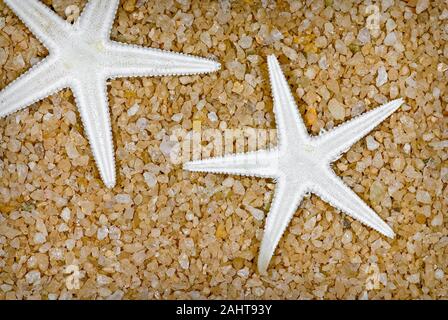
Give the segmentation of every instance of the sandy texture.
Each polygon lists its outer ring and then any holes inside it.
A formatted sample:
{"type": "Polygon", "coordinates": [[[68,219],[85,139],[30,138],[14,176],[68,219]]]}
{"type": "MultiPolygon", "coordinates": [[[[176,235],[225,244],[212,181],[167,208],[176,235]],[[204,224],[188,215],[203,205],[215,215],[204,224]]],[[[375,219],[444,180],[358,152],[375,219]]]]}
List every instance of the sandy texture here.
{"type": "MultiPolygon", "coordinates": [[[[381,16],[377,35],[365,27],[369,14],[363,1],[308,1],[307,5],[292,1],[154,1],[121,1],[111,39],[218,59],[223,67],[218,73],[200,76],[126,79],[110,81],[109,94],[117,165],[118,185],[110,191],[101,182],[70,91],[61,92],[30,107],[0,120],[0,299],[78,299],[275,298],[300,299],[343,298],[380,299],[447,298],[448,246],[447,82],[448,70],[448,6],[446,1],[402,1],[384,0],[377,3],[381,16]],[[266,61],[267,54],[277,55],[311,134],[317,134],[382,103],[403,96],[406,104],[334,164],[335,172],[393,228],[397,235],[392,241],[342,214],[313,195],[303,201],[280,242],[266,277],[256,273],[256,259],[266,213],[270,205],[274,184],[269,180],[188,173],[168,160],[168,135],[176,128],[190,129],[200,121],[202,128],[275,128],[266,61]]],[[[7,85],[48,52],[0,0],[0,89],[7,85]]],[[[63,17],[73,21],[86,2],[79,0],[44,0],[63,17]]]]}

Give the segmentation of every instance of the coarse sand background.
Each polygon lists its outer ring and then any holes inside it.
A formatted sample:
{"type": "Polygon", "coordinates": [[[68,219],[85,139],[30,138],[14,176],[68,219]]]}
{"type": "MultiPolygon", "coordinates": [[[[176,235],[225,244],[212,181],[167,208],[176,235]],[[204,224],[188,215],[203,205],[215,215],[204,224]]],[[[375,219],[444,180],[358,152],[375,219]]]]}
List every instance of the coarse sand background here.
{"type": "MultiPolygon", "coordinates": [[[[217,59],[223,66],[219,72],[195,77],[127,78],[110,81],[108,89],[116,158],[118,184],[109,191],[99,177],[70,89],[64,91],[0,120],[0,299],[195,299],[200,298],[273,299],[447,299],[448,262],[448,131],[447,87],[448,65],[448,5],[445,0],[372,1],[381,14],[378,35],[366,28],[370,12],[365,1],[291,1],[121,0],[111,39],[217,59]],[[191,174],[169,160],[169,136],[176,127],[191,131],[195,122],[205,129],[275,129],[266,60],[268,54],[277,55],[310,134],[317,134],[392,99],[404,97],[404,105],[333,164],[337,174],[393,228],[397,235],[392,241],[341,213],[313,195],[304,199],[281,240],[265,277],[256,273],[256,261],[264,224],[275,186],[272,180],[210,174],[191,174]]],[[[0,90],[48,54],[44,47],[0,0],[0,90]]],[[[73,22],[86,3],[82,0],[45,0],[59,15],[73,22]]],[[[210,148],[205,148],[204,157],[210,156],[210,148]]]]}

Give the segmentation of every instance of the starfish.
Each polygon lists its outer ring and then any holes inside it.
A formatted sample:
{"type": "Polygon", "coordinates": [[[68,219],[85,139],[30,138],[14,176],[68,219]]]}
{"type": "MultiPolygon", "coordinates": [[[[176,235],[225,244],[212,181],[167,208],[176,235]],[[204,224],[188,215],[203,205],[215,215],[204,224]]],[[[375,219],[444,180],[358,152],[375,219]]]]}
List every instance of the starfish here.
{"type": "Polygon", "coordinates": [[[330,164],[336,160],[356,142],[367,134],[396,110],[403,103],[401,99],[394,100],[382,106],[361,115],[319,136],[310,136],[299,113],[286,80],[282,72],[277,60],[274,56],[268,56],[268,66],[273,95],[274,109],[278,135],[278,146],[269,150],[261,150],[253,152],[229,155],[201,160],[191,161],[184,164],[184,169],[189,171],[219,173],[268,178],[273,178],[276,183],[276,187],[271,207],[267,217],[258,260],[258,269],[261,274],[265,273],[279,241],[291,219],[306,194],[313,193],[343,212],[389,237],[394,238],[394,231],[338,177],[331,168],[330,164]]]}
{"type": "Polygon", "coordinates": [[[208,59],[155,49],[124,44],[110,40],[110,34],[116,12],[118,8],[119,0],[92,0],[87,4],[80,17],[73,25],[64,20],[38,0],[3,0],[7,4],[49,51],[50,55],[34,66],[0,92],[0,117],[24,108],[65,88],[71,88],[101,177],[107,187],[112,188],[116,182],[115,164],[106,83],[107,79],[122,77],[188,75],[217,71],[221,64],[208,59]]]}

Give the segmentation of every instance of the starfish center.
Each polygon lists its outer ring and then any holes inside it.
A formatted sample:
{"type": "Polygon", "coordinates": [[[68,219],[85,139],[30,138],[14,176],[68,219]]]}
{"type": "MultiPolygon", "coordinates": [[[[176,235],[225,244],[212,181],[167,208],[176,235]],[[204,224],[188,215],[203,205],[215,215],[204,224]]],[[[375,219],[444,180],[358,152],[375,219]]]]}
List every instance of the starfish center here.
{"type": "Polygon", "coordinates": [[[105,46],[103,42],[98,40],[87,40],[80,35],[75,33],[72,39],[66,39],[60,48],[60,58],[64,67],[67,71],[76,73],[79,72],[92,72],[91,68],[97,66],[101,66],[104,62],[103,52],[105,51],[105,46]],[[85,70],[87,65],[89,70],[85,70]]]}
{"type": "Polygon", "coordinates": [[[319,169],[317,168],[322,165],[321,158],[317,148],[315,146],[308,144],[299,144],[293,147],[289,147],[288,150],[279,153],[278,164],[279,171],[286,175],[286,176],[290,176],[290,168],[297,168],[298,172],[298,177],[302,181],[308,178],[311,178],[313,172],[319,169]]]}

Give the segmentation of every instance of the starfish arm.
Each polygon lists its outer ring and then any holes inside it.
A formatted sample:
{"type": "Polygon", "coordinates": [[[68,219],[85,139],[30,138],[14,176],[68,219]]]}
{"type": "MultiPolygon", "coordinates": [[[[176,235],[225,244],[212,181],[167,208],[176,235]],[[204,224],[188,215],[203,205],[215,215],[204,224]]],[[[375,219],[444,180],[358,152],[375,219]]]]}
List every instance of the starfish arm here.
{"type": "Polygon", "coordinates": [[[108,102],[105,80],[98,76],[89,76],[84,79],[75,81],[72,89],[76,100],[86,134],[87,134],[94,158],[98,167],[101,177],[107,187],[112,188],[115,184],[116,179],[114,153],[108,102]]]}
{"type": "Polygon", "coordinates": [[[402,99],[397,99],[383,105],[365,113],[351,120],[344,123],[321,136],[315,138],[318,145],[321,149],[323,154],[327,155],[329,161],[332,161],[339,157],[343,152],[347,150],[355,143],[366,135],[395,111],[399,108],[403,101],[402,99]]]}
{"type": "Polygon", "coordinates": [[[156,76],[183,75],[199,74],[217,71],[220,67],[219,63],[209,59],[178,53],[171,52],[153,48],[147,48],[110,41],[107,46],[106,53],[110,59],[108,67],[110,77],[156,76]]]}
{"type": "Polygon", "coordinates": [[[393,230],[352,190],[328,167],[323,173],[316,175],[312,188],[312,192],[316,194],[325,201],[362,223],[376,230],[387,237],[393,238],[394,234],[393,230]]]}
{"type": "Polygon", "coordinates": [[[86,5],[81,15],[76,23],[76,27],[79,27],[80,29],[102,37],[108,38],[110,34],[114,21],[116,12],[119,4],[119,0],[90,0],[86,5]]]}
{"type": "Polygon", "coordinates": [[[26,107],[46,97],[47,97],[68,86],[68,81],[61,69],[58,65],[57,61],[50,56],[37,64],[17,79],[10,84],[0,92],[0,117],[2,117],[26,107]]]}
{"type": "Polygon", "coordinates": [[[63,20],[54,12],[39,0],[4,0],[6,4],[21,19],[34,35],[50,50],[55,50],[57,41],[66,37],[70,29],[70,24],[63,20]]]}
{"type": "Polygon", "coordinates": [[[295,102],[286,79],[276,58],[271,54],[268,58],[268,66],[273,98],[275,116],[278,133],[279,144],[285,144],[297,141],[305,142],[309,140],[309,136],[307,130],[299,113],[298,108],[295,102]]]}
{"type": "Polygon", "coordinates": [[[279,178],[276,188],[270,211],[267,216],[266,222],[258,259],[258,269],[261,274],[265,274],[271,259],[278,244],[285,230],[296,211],[307,191],[307,187],[305,183],[296,188],[292,189],[287,177],[279,178]]]}
{"type": "Polygon", "coordinates": [[[245,176],[250,176],[276,178],[277,174],[277,169],[276,165],[278,157],[277,151],[260,150],[254,152],[238,154],[212,158],[203,160],[191,161],[184,164],[184,170],[196,172],[203,172],[240,175],[245,176]]]}

